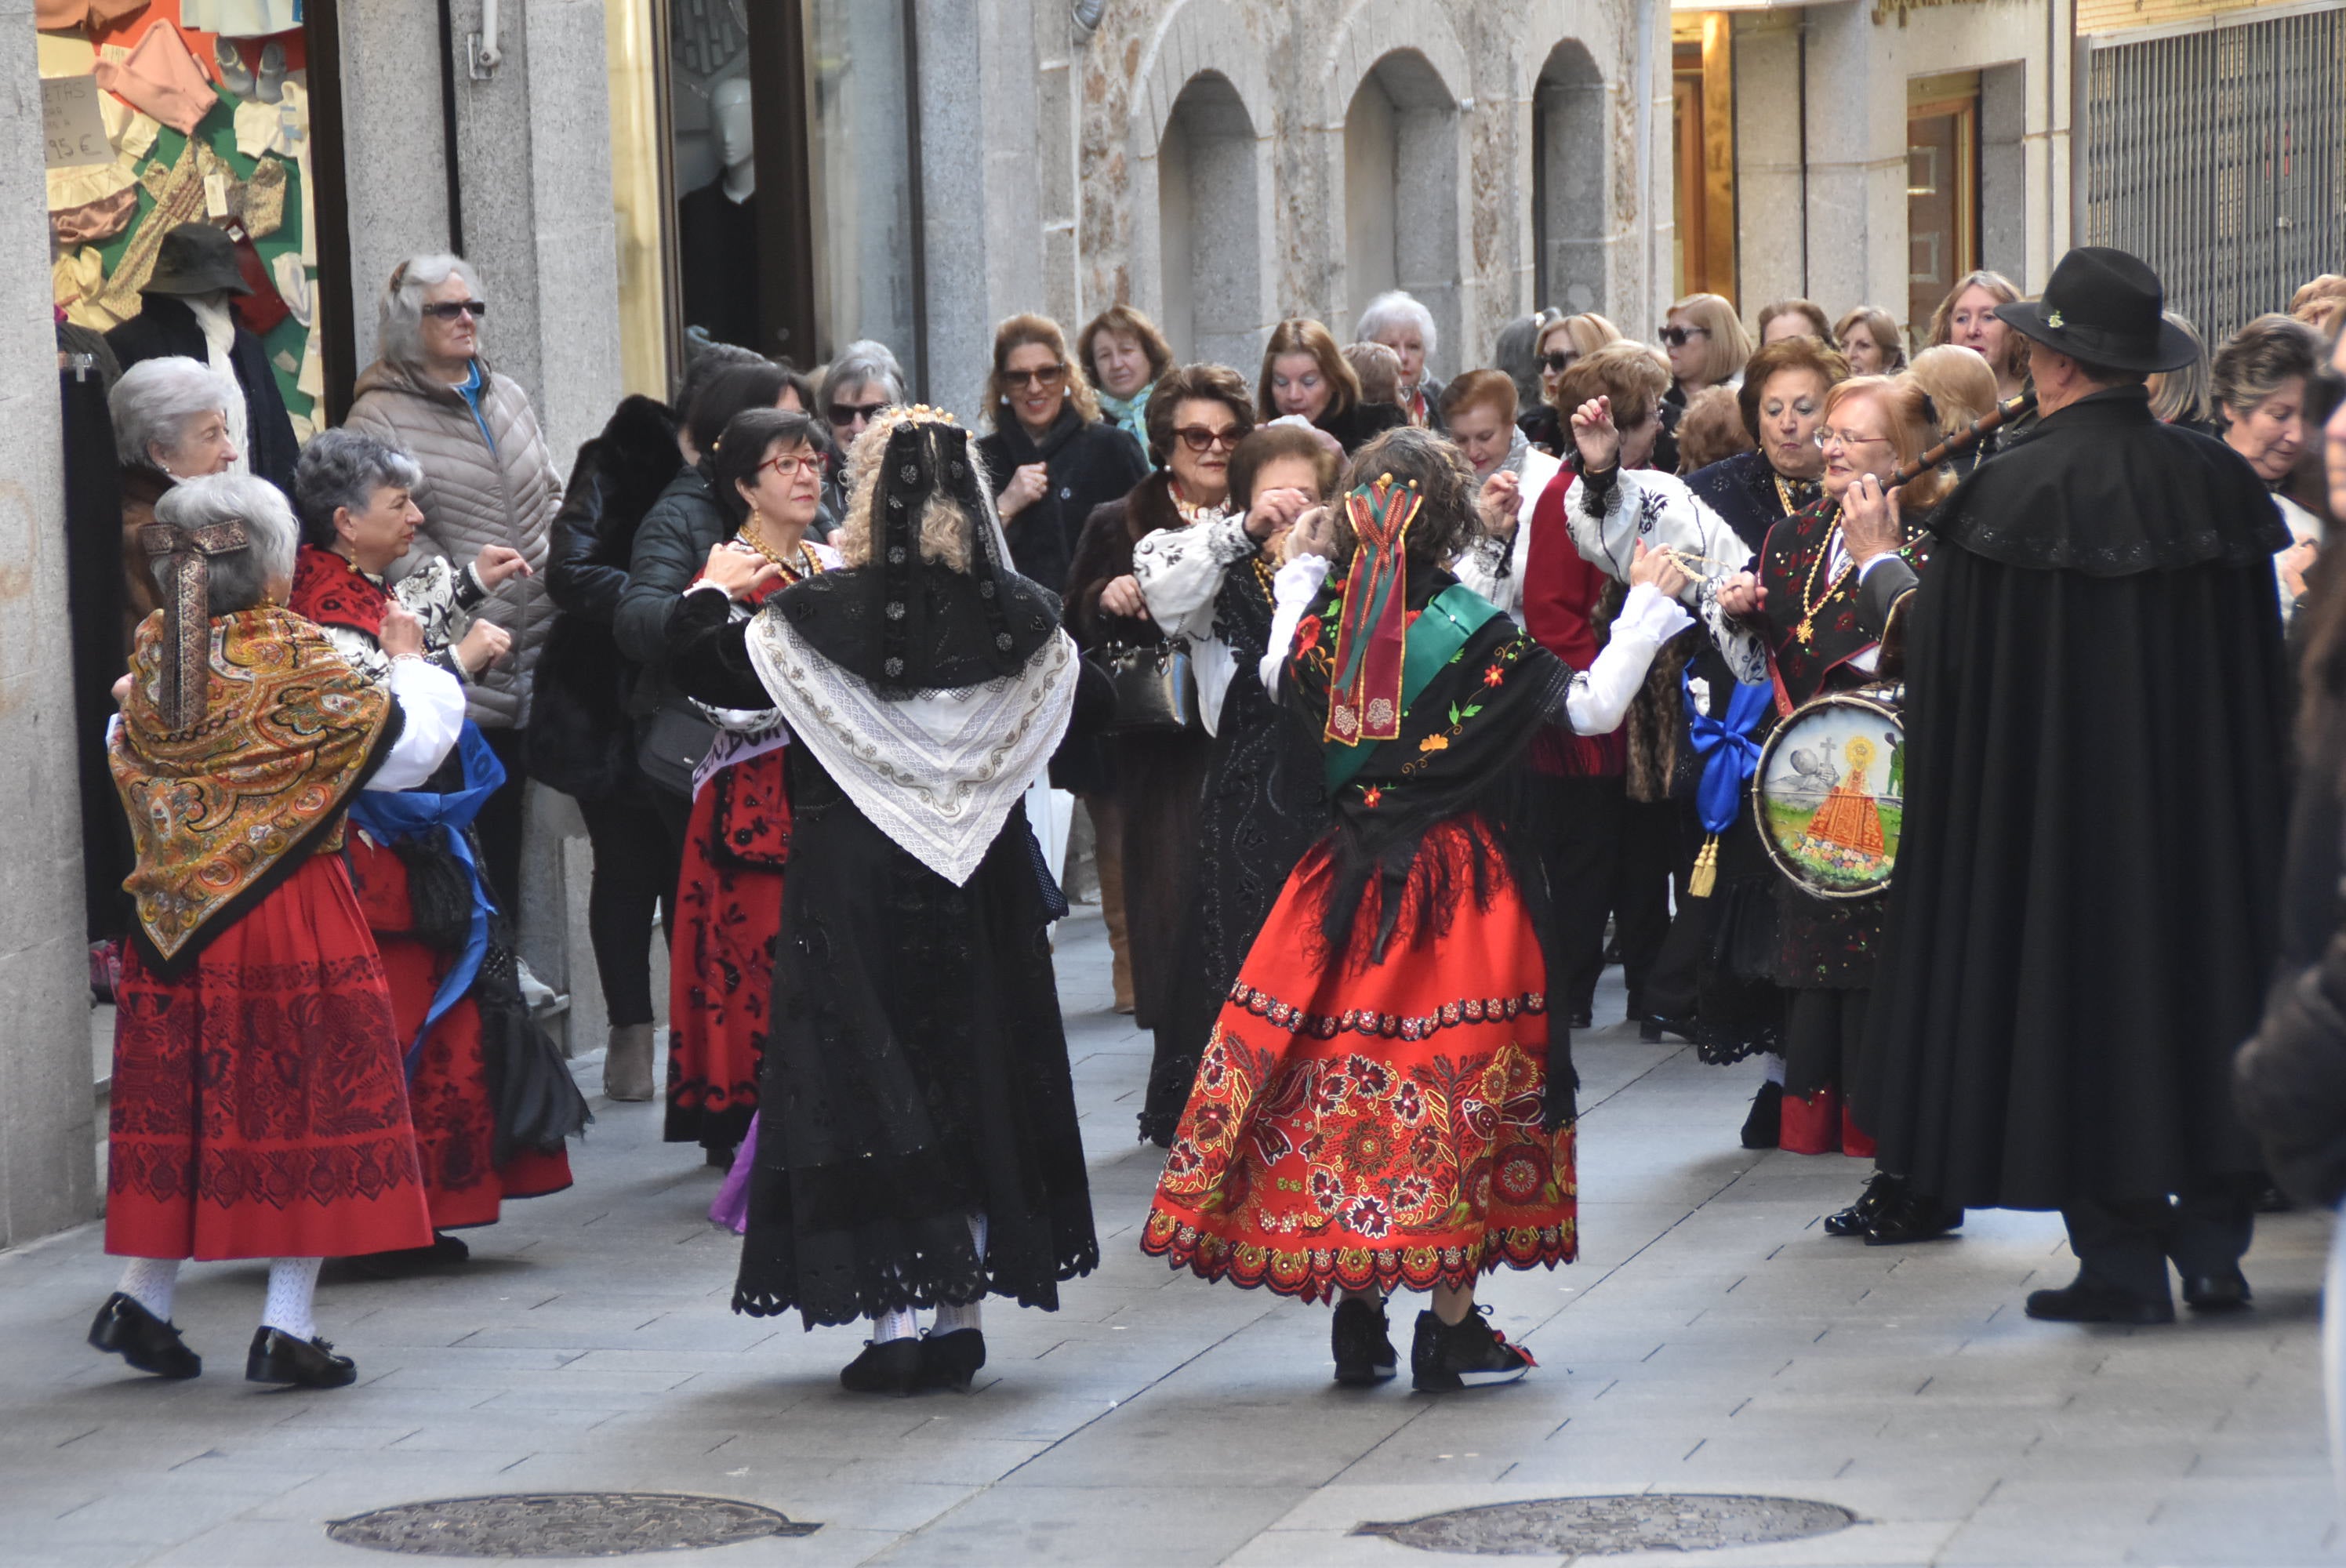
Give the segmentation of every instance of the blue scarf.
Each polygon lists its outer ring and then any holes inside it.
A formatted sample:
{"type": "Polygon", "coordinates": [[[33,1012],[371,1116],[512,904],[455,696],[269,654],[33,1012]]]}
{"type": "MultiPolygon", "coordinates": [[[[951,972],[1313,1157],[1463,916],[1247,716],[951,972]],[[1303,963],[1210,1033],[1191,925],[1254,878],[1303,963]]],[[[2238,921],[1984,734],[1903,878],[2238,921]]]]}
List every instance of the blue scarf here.
{"type": "Polygon", "coordinates": [[[476,725],[467,719],[459,738],[462,787],[453,793],[435,794],[422,790],[359,792],[350,809],[350,819],[377,840],[386,845],[437,829],[446,833],[454,856],[471,881],[474,899],[464,949],[442,980],[404,1060],[411,1082],[432,1028],[468,991],[477,975],[488,946],[488,915],[494,907],[464,832],[507,775],[476,725]]]}

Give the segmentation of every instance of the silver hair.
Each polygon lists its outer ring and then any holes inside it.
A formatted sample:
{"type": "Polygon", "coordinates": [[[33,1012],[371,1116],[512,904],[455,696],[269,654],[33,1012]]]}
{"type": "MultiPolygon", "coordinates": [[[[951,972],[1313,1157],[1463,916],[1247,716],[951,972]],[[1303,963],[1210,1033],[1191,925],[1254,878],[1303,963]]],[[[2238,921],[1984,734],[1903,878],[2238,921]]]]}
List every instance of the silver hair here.
{"type": "MultiPolygon", "coordinates": [[[[216,616],[254,607],[265,601],[271,581],[291,582],[300,535],[290,503],[272,483],[250,474],[226,473],[194,478],[175,485],[156,503],[155,522],[187,534],[223,522],[241,522],[247,530],[246,548],[209,556],[209,613],[216,616]]],[[[168,603],[171,588],[165,573],[150,561],[160,594],[168,603]]]]}
{"type": "Polygon", "coordinates": [[[1387,328],[1406,323],[1414,326],[1421,335],[1426,361],[1430,364],[1437,351],[1438,336],[1433,319],[1425,306],[1407,292],[1396,290],[1379,294],[1370,301],[1360,316],[1354,335],[1354,341],[1371,341],[1387,328]]]}
{"type": "Polygon", "coordinates": [[[462,278],[475,299],[485,295],[478,272],[462,258],[445,252],[412,258],[397,266],[379,299],[377,357],[396,366],[419,366],[423,361],[421,322],[425,292],[454,275],[462,278]]]}
{"type": "Polygon", "coordinates": [[[243,395],[232,381],[203,362],[186,356],[168,356],[139,361],[120,376],[107,397],[119,461],[149,468],[160,468],[154,449],[172,449],[184,440],[189,421],[209,412],[226,412],[231,399],[243,395]]]}
{"type": "Polygon", "coordinates": [[[338,508],[360,513],[371,505],[375,491],[387,485],[413,490],[422,483],[423,472],[415,461],[399,448],[371,435],[345,427],[320,432],[300,453],[293,477],[295,499],[311,543],[330,546],[335,538],[334,517],[338,508]]]}
{"type": "Polygon", "coordinates": [[[821,408],[811,412],[826,418],[834,394],[867,382],[882,386],[890,403],[900,404],[907,401],[908,392],[904,372],[895,355],[885,344],[874,340],[860,340],[845,345],[825,371],[818,394],[821,408]]]}

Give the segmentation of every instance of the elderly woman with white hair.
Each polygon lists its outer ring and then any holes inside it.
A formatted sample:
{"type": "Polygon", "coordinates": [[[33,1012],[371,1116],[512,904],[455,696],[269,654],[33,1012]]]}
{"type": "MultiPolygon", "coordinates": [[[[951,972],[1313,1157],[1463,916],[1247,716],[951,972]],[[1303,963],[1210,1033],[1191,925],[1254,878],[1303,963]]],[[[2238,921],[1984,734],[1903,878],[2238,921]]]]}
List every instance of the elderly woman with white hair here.
{"type": "Polygon", "coordinates": [[[378,359],[361,374],[346,424],[410,453],[423,472],[413,496],[423,514],[415,545],[420,554],[468,561],[488,545],[501,545],[519,553],[525,567],[492,589],[484,614],[512,633],[511,656],[481,671],[467,686],[467,710],[505,768],[508,780],[481,814],[480,831],[495,883],[511,893],[519,883],[525,734],[530,717],[532,674],[556,612],[536,573],[546,564],[550,529],[562,498],[562,483],[530,401],[517,382],[491,370],[482,356],[481,331],[487,307],[478,275],[464,260],[445,254],[413,258],[396,267],[379,301],[378,359]]]}
{"type": "Polygon", "coordinates": [[[432,1235],[385,974],[342,858],[345,817],[361,790],[403,790],[429,779],[458,736],[464,697],[453,677],[423,661],[417,621],[394,606],[381,628],[390,671],[380,684],[355,672],[311,623],[285,609],[300,536],[290,506],[275,486],[245,474],[193,478],[164,496],[142,541],[166,607],[143,622],[109,743],[111,766],[136,846],[136,868],[128,884],[138,915],[118,988],[107,1166],[107,1251],[129,1260],[119,1287],[97,1311],[87,1341],[159,1378],[194,1378],[202,1363],[169,1321],[181,1260],[270,1258],[266,1305],[245,1366],[249,1381],[324,1388],[352,1384],[356,1368],[318,1336],[311,1308],[321,1258],[426,1246],[432,1235]]]}
{"type": "Polygon", "coordinates": [[[1438,345],[1437,329],[1429,310],[1413,296],[1397,289],[1376,296],[1363,311],[1357,324],[1354,341],[1379,342],[1392,350],[1402,361],[1400,402],[1412,424],[1438,431],[1444,429],[1438,401],[1444,385],[1426,368],[1438,345]]]}
{"type": "Polygon", "coordinates": [[[229,427],[228,402],[240,394],[233,382],[192,357],[168,356],[142,361],[125,372],[107,396],[121,472],[124,586],[124,649],[129,651],[138,626],[159,605],[139,538],[142,530],[155,520],[156,504],[180,480],[225,473],[238,455],[229,427]]]}
{"type": "Polygon", "coordinates": [[[902,366],[891,349],[875,340],[858,340],[843,348],[826,369],[817,396],[820,412],[831,435],[831,451],[827,454],[822,508],[829,525],[818,531],[822,537],[844,516],[854,483],[846,462],[848,453],[872,420],[888,408],[908,401],[908,382],[902,366]]]}

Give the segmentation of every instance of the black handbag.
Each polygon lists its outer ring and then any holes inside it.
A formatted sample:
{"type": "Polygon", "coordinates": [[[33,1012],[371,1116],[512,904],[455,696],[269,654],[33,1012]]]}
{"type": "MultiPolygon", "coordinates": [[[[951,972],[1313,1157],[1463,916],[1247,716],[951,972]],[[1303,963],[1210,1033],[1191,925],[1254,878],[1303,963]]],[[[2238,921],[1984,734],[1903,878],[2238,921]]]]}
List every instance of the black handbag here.
{"type": "Polygon", "coordinates": [[[1184,731],[1197,724],[1196,689],[1188,643],[1178,637],[1150,645],[1107,644],[1086,657],[1107,674],[1114,693],[1113,709],[1102,728],[1107,734],[1184,731]]]}
{"type": "Polygon", "coordinates": [[[687,799],[692,796],[694,773],[715,744],[719,730],[688,697],[671,695],[639,723],[636,759],[641,771],[657,788],[687,799]]]}

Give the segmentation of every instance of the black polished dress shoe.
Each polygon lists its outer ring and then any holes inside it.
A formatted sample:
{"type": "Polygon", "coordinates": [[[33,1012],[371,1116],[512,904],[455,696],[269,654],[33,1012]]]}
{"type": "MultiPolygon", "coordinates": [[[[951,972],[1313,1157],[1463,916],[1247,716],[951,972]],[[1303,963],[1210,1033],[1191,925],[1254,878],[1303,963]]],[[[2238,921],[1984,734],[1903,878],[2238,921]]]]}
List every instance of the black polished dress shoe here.
{"type": "Polygon", "coordinates": [[[923,1350],[920,1379],[922,1386],[968,1393],[976,1372],[985,1365],[986,1354],[982,1330],[964,1329],[941,1334],[933,1332],[920,1341],[923,1350]]]}
{"type": "Polygon", "coordinates": [[[862,1353],[839,1374],[842,1387],[849,1391],[907,1396],[919,1390],[925,1361],[923,1339],[908,1337],[878,1343],[868,1341],[862,1353]]]}
{"type": "Polygon", "coordinates": [[[332,1353],[332,1344],[316,1337],[306,1340],[265,1325],[257,1330],[249,1352],[246,1374],[247,1380],[259,1383],[325,1389],[348,1386],[357,1380],[353,1359],[332,1353]]]}
{"type": "Polygon", "coordinates": [[[1867,1246],[1898,1246],[1941,1238],[1964,1226],[1964,1209],[1909,1192],[1902,1187],[1866,1227],[1862,1234],[1867,1246]]]}
{"type": "Polygon", "coordinates": [[[1782,1084],[1771,1081],[1763,1084],[1755,1097],[1739,1135],[1741,1145],[1747,1149],[1767,1149],[1779,1147],[1780,1142],[1782,1084]]]}
{"type": "Polygon", "coordinates": [[[2176,1314],[2171,1300],[2136,1297],[2089,1283],[2082,1278],[2066,1288],[2032,1291],[2025,1304],[2026,1316],[2042,1320],[2147,1326],[2173,1323],[2176,1314]]]}
{"type": "Polygon", "coordinates": [[[178,1331],[127,1294],[118,1291],[111,1294],[95,1317],[87,1337],[88,1343],[100,1350],[118,1354],[134,1369],[168,1379],[187,1380],[200,1375],[201,1358],[185,1345],[178,1331]]]}
{"type": "Polygon", "coordinates": [[[1822,1222],[1822,1228],[1827,1235],[1839,1237],[1862,1237],[1878,1219],[1903,1196],[1902,1179],[1886,1172],[1877,1172],[1871,1179],[1859,1199],[1851,1206],[1826,1217],[1822,1222]]]}
{"type": "Polygon", "coordinates": [[[2211,1276],[2186,1276],[2183,1281],[2183,1298],[2188,1306],[2198,1312],[2219,1312],[2244,1309],[2250,1305],[2252,1295],[2245,1277],[2236,1269],[2228,1275],[2211,1276]]]}

